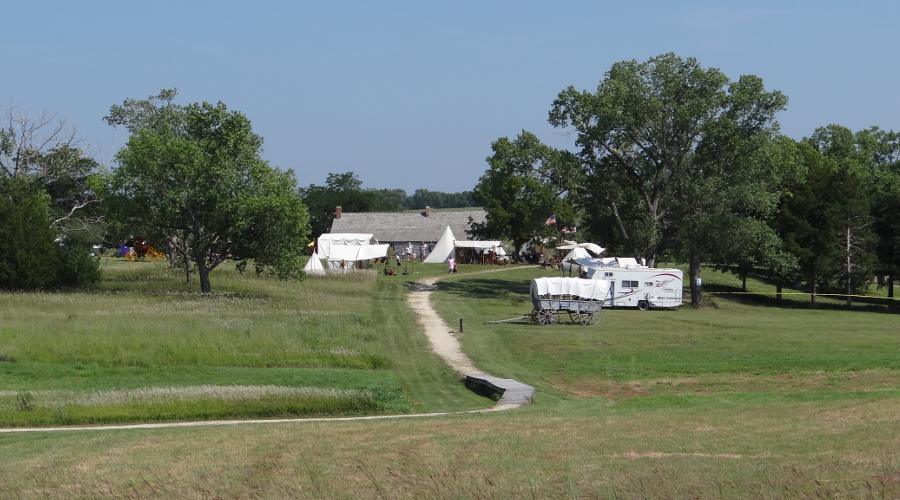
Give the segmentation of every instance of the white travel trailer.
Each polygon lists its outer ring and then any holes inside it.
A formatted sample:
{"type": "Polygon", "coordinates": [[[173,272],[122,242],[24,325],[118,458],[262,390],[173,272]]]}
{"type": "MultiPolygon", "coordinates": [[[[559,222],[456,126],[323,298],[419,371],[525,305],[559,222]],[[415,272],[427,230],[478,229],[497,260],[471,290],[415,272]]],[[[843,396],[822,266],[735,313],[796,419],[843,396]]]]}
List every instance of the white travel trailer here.
{"type": "Polygon", "coordinates": [[[641,310],[646,310],[652,308],[674,308],[682,305],[683,271],[676,269],[662,269],[641,267],[619,267],[594,266],[583,269],[587,278],[611,281],[609,295],[602,307],[635,307],[641,310]]]}

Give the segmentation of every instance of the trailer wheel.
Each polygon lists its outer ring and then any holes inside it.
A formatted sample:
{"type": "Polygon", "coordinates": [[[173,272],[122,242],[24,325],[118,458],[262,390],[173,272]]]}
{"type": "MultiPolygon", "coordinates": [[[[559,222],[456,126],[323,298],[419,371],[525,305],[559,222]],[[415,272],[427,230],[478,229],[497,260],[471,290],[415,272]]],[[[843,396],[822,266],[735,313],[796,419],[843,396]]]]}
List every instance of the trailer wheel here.
{"type": "Polygon", "coordinates": [[[589,326],[594,324],[596,320],[596,314],[589,312],[581,314],[581,325],[585,326],[589,326]]]}
{"type": "Polygon", "coordinates": [[[650,306],[649,302],[645,300],[642,300],[638,302],[638,309],[642,311],[645,311],[649,310],[650,306]]]}

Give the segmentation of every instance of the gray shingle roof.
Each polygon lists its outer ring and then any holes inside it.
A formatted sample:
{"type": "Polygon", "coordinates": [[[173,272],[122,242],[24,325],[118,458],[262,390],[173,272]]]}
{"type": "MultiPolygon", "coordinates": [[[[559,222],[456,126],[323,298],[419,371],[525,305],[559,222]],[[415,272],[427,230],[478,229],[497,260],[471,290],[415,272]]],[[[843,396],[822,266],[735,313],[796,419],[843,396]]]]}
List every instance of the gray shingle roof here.
{"type": "Polygon", "coordinates": [[[466,231],[470,229],[470,219],[475,222],[484,222],[486,215],[483,209],[451,211],[447,210],[433,211],[426,217],[420,212],[389,212],[343,213],[340,219],[334,219],[331,228],[330,233],[371,233],[380,242],[436,242],[443,232],[445,227],[449,226],[457,239],[473,239],[466,231]]]}

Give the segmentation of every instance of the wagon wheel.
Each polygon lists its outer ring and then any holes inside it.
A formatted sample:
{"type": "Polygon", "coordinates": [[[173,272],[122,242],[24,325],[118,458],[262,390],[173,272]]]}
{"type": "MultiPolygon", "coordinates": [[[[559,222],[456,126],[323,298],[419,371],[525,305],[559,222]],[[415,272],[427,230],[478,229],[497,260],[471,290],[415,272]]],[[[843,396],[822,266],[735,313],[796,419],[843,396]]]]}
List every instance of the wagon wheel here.
{"type": "Polygon", "coordinates": [[[572,323],[575,324],[580,324],[582,321],[582,314],[578,312],[569,311],[569,317],[572,323]]]}
{"type": "Polygon", "coordinates": [[[552,324],[556,322],[556,318],[554,312],[549,309],[541,309],[537,314],[538,323],[542,325],[547,325],[552,324]]]}
{"type": "Polygon", "coordinates": [[[581,320],[580,324],[585,326],[589,326],[595,323],[596,319],[597,319],[595,313],[590,312],[586,312],[581,315],[581,320]]]}

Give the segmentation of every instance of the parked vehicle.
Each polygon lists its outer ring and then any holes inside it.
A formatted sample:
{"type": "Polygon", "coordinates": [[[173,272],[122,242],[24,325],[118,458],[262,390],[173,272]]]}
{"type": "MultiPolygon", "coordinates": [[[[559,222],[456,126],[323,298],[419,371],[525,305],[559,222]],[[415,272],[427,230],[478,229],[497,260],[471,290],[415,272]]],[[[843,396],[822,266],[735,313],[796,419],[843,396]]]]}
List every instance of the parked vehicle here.
{"type": "Polygon", "coordinates": [[[619,267],[593,266],[584,268],[584,274],[589,279],[610,281],[609,295],[604,302],[605,307],[633,307],[643,310],[654,308],[674,308],[682,305],[683,273],[680,269],[636,267],[627,268],[619,267]]]}
{"type": "Polygon", "coordinates": [[[602,280],[592,280],[576,278],[554,277],[538,278],[531,281],[530,292],[533,304],[533,309],[530,315],[530,320],[537,324],[546,325],[557,323],[561,313],[566,313],[573,324],[591,325],[598,319],[605,299],[609,293],[610,282],[602,280]]]}

